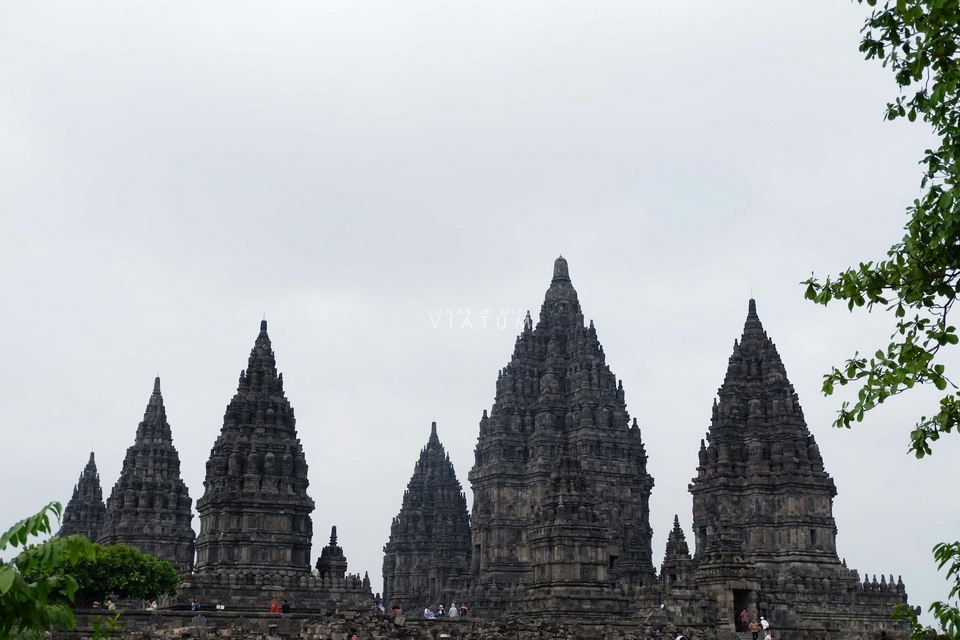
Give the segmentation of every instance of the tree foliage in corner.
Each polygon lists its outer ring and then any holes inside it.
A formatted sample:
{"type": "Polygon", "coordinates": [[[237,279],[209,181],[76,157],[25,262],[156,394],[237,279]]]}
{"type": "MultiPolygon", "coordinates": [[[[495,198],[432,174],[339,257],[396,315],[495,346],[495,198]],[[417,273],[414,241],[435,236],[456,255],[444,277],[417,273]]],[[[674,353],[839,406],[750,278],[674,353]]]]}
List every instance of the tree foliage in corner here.
{"type": "Polygon", "coordinates": [[[74,578],[68,575],[50,575],[57,565],[74,566],[83,558],[92,559],[94,554],[93,546],[82,534],[62,538],[54,537],[39,544],[26,547],[28,538],[51,533],[50,515],[62,516],[61,504],[53,501],[35,515],[20,521],[0,537],[0,550],[4,550],[9,546],[22,548],[19,554],[8,562],[0,561],[0,640],[31,640],[40,638],[42,633],[50,629],[71,630],[74,626],[74,617],[67,604],[52,601],[51,595],[63,593],[70,601],[78,587],[74,578]],[[39,579],[29,578],[33,575],[41,575],[39,579]]]}
{"type": "MultiPolygon", "coordinates": [[[[862,263],[822,282],[813,277],[806,281],[806,298],[825,305],[834,300],[846,300],[849,309],[882,305],[895,314],[897,324],[890,343],[868,359],[857,354],[824,377],[823,392],[830,396],[836,387],[856,383],[860,385],[857,402],[843,403],[834,426],[849,427],[882,402],[918,385],[932,384],[942,393],[935,414],[922,416],[911,432],[909,451],[921,458],[932,453],[931,444],[960,426],[960,393],[938,358],[941,349],[960,342],[949,315],[960,291],[960,56],[960,0],[888,0],[878,7],[878,0],[857,0],[873,8],[863,28],[860,49],[868,59],[876,59],[893,72],[901,94],[886,107],[886,120],[921,118],[931,126],[939,140],[939,148],[926,150],[922,162],[921,196],[907,208],[908,220],[902,240],[890,248],[885,259],[862,263]]],[[[955,604],[935,603],[930,608],[948,637],[960,638],[960,612],[954,600],[960,591],[960,543],[937,545],[933,551],[941,569],[949,564],[948,579],[955,582],[949,598],[955,604]]],[[[924,632],[913,617],[915,636],[924,632]]]]}
{"type": "Polygon", "coordinates": [[[79,606],[89,606],[94,600],[103,602],[107,594],[112,594],[118,598],[153,599],[163,595],[175,595],[179,580],[176,570],[169,562],[160,560],[124,545],[101,546],[94,544],[95,556],[82,559],[74,565],[62,563],[55,568],[55,574],[61,576],[71,575],[77,583],[76,599],[79,606]]]}

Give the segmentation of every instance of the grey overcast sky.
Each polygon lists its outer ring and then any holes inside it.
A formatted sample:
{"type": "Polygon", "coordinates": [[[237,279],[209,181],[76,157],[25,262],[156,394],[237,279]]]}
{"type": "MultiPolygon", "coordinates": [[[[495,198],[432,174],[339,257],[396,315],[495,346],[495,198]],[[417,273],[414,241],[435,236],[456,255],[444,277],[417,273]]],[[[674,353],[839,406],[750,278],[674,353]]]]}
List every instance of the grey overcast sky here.
{"type": "Polygon", "coordinates": [[[942,439],[929,461],[907,456],[909,426],[936,398],[922,390],[889,403],[852,432],[829,427],[841,399],[820,396],[821,375],[857,350],[873,352],[890,333],[891,318],[817,307],[803,300],[800,280],[880,256],[901,234],[905,205],[918,194],[918,160],[930,140],[926,126],[882,122],[883,105],[896,94],[891,74],[857,52],[864,9],[848,0],[557,2],[7,2],[0,4],[0,439],[0,528],[56,499],[66,502],[91,450],[95,450],[105,495],[115,482],[158,373],[185,480],[195,502],[202,494],[205,461],[265,313],[310,469],[316,556],[335,523],[352,572],[369,571],[377,590],[389,525],[434,419],[466,492],[480,415],[492,405],[498,368],[507,364],[517,332],[513,314],[539,310],[557,254],[566,257],[587,318],[594,319],[612,371],[623,380],[630,411],[640,422],[655,482],[651,503],[657,564],[675,512],[689,534],[692,502],[687,491],[715,395],[753,293],[765,328],[777,344],[839,493],[834,506],[840,555],[863,574],[902,574],[914,605],[945,597],[947,587],[929,555],[934,542],[957,538],[960,437],[942,439]]]}

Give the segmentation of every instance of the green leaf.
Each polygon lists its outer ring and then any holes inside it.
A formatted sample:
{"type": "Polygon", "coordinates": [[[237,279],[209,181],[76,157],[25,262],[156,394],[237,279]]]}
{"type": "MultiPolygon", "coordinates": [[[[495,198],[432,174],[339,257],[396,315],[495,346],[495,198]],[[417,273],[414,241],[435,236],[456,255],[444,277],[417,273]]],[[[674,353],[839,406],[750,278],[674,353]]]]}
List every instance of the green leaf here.
{"type": "Polygon", "coordinates": [[[9,591],[13,584],[16,577],[16,572],[13,566],[6,564],[0,564],[0,595],[5,594],[9,591]]]}

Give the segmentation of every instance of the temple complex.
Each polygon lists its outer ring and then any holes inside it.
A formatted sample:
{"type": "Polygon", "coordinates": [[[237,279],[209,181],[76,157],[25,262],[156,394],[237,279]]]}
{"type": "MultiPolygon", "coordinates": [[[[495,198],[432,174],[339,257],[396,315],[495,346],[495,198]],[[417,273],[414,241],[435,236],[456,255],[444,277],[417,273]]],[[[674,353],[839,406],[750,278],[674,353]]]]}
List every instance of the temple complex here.
{"type": "Polygon", "coordinates": [[[469,475],[474,492],[470,602],[489,615],[517,610],[549,613],[556,606],[603,615],[619,607],[622,596],[640,586],[653,584],[657,576],[652,561],[649,498],[654,481],[646,470],[646,455],[636,420],[631,424],[625,403],[623,386],[609,369],[592,320],[587,327],[565,260],[562,256],[555,261],[553,276],[535,328],[529,314],[508,365],[499,372],[493,409],[481,417],[474,466],[469,475]],[[516,598],[518,588],[526,592],[536,587],[537,598],[516,598]]]}
{"type": "MultiPolygon", "coordinates": [[[[862,579],[838,557],[833,499],[837,494],[774,343],[764,331],[752,299],[741,338],[735,342],[691,485],[694,554],[675,515],[658,574],[652,560],[649,500],[653,486],[638,423],[627,414],[623,386],[609,369],[592,320],[586,324],[563,257],[557,259],[536,326],[528,313],[508,365],[499,372],[492,409],[480,419],[474,464],[469,474],[474,500],[470,517],[460,482],[433,424],[391,527],[383,562],[384,604],[414,613],[438,604],[469,603],[471,615],[518,620],[567,620],[582,624],[683,629],[687,637],[730,637],[739,611],[770,620],[779,640],[870,639],[882,632],[906,632],[909,626],[890,619],[891,607],[908,602],[903,582],[892,575],[862,579]]],[[[264,321],[207,463],[194,572],[190,505],[160,394],[159,378],[103,516],[100,487],[92,454],[65,512],[62,533],[84,532],[106,544],[121,542],[170,561],[184,574],[180,596],[235,611],[262,611],[271,598],[289,600],[295,611],[310,613],[369,608],[373,597],[368,575],[351,574],[334,526],[314,570],[310,569],[313,501],[308,495],[307,466],[264,321]]]]}
{"type": "Polygon", "coordinates": [[[444,602],[449,605],[453,594],[469,575],[471,547],[470,525],[466,499],[450,459],[439,440],[434,421],[427,444],[422,450],[404,494],[400,511],[391,524],[389,541],[384,548],[383,579],[383,598],[389,606],[398,606],[404,610],[415,611],[444,602]]]}
{"type": "Polygon", "coordinates": [[[89,460],[74,488],[73,494],[63,512],[60,528],[57,535],[63,537],[75,534],[82,534],[93,542],[97,540],[103,526],[105,509],[100,481],[93,452],[91,452],[89,460]]]}
{"type": "Polygon", "coordinates": [[[181,479],[179,454],[173,445],[171,430],[167,420],[158,377],[147,405],[143,420],[138,425],[134,443],[126,452],[120,476],[107,501],[103,527],[97,542],[105,545],[124,544],[162,560],[168,560],[179,573],[189,572],[193,565],[195,534],[191,526],[192,517],[192,502],[187,488],[181,479]]]}

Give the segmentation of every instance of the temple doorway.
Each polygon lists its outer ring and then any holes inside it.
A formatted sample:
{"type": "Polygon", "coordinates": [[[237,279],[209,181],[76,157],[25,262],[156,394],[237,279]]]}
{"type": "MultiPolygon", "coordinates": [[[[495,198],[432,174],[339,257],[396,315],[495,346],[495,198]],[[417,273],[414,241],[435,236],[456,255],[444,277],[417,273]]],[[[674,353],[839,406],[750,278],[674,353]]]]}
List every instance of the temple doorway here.
{"type": "Polygon", "coordinates": [[[745,625],[741,624],[740,616],[741,612],[745,610],[750,614],[750,591],[741,589],[733,589],[733,596],[734,609],[733,616],[735,629],[740,632],[746,632],[745,625]]]}

